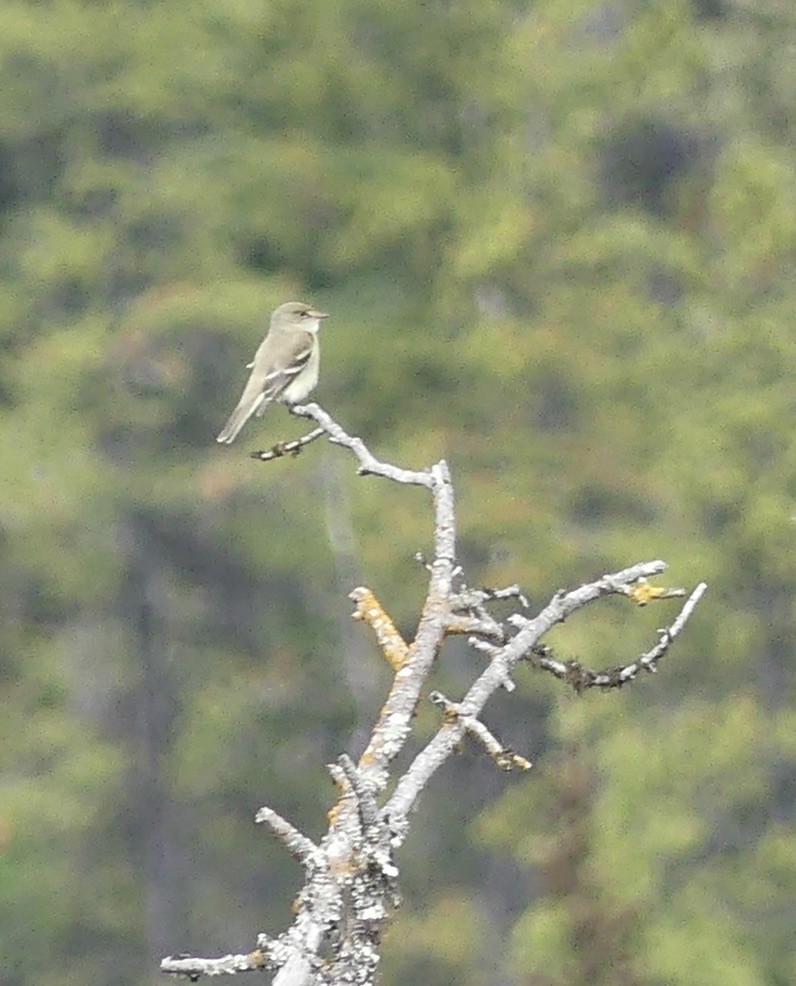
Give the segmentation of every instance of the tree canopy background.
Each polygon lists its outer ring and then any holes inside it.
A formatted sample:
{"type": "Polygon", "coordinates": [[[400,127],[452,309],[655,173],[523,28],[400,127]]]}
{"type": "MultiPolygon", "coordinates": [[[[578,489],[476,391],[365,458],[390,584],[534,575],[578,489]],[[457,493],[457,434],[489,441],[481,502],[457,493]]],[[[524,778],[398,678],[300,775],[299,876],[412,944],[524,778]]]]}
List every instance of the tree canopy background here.
{"type": "MultiPolygon", "coordinates": [[[[789,0],[404,0],[181,0],[173,3],[5,0],[0,14],[0,875],[1,985],[154,984],[160,955],[183,950],[242,950],[286,922],[296,873],[251,821],[265,801],[315,835],[332,794],[323,763],[360,743],[389,677],[364,629],[349,625],[347,591],[365,580],[410,635],[424,578],[412,555],[427,544],[431,521],[417,493],[356,479],[340,456],[315,446],[297,459],[260,466],[245,455],[302,429],[277,407],[226,450],[212,440],[234,404],[270,309],[296,295],[328,309],[318,399],[381,455],[411,467],[446,455],[458,490],[461,557],[484,584],[519,582],[537,604],[558,588],[636,560],[664,556],[674,582],[709,581],[709,595],[658,676],[617,694],[576,699],[530,672],[488,715],[504,740],[537,761],[529,778],[507,779],[477,750],[468,748],[427,797],[401,860],[407,901],[388,936],[384,984],[784,986],[795,981],[796,763],[793,662],[796,508],[796,168],[796,10],[789,0]]],[[[615,664],[645,648],[668,615],[663,603],[644,613],[647,638],[618,602],[613,625],[600,613],[554,635],[558,654],[615,664]]],[[[475,657],[454,648],[438,668],[439,686],[455,697],[475,657]]],[[[435,721],[432,709],[420,711],[419,736],[435,721]]]]}

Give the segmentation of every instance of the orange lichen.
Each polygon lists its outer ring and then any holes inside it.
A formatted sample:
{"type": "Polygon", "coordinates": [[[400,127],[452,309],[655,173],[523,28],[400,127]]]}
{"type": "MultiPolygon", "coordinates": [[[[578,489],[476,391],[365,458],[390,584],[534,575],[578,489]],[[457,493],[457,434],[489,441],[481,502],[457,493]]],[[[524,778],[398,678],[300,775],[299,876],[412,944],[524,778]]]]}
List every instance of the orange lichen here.
{"type": "Polygon", "coordinates": [[[626,595],[640,606],[644,606],[652,600],[684,596],[684,590],[653,586],[644,580],[640,581],[626,589],[626,595]]]}
{"type": "Polygon", "coordinates": [[[267,960],[265,955],[259,948],[248,954],[249,963],[250,961],[252,968],[265,968],[267,965],[267,960]]]}
{"type": "Polygon", "coordinates": [[[350,598],[357,604],[352,618],[364,621],[373,629],[378,643],[387,661],[395,672],[401,669],[408,657],[410,649],[371,590],[360,586],[350,593],[350,598]]]}

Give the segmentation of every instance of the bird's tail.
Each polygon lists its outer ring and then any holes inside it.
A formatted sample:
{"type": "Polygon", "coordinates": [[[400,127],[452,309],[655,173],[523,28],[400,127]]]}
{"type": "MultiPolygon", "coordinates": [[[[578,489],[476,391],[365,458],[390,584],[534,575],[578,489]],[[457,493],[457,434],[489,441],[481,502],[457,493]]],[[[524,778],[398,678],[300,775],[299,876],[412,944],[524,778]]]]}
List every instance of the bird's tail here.
{"type": "Polygon", "coordinates": [[[252,415],[260,409],[264,409],[265,395],[260,392],[254,400],[244,395],[217,437],[217,443],[231,444],[235,439],[240,431],[252,415]]]}

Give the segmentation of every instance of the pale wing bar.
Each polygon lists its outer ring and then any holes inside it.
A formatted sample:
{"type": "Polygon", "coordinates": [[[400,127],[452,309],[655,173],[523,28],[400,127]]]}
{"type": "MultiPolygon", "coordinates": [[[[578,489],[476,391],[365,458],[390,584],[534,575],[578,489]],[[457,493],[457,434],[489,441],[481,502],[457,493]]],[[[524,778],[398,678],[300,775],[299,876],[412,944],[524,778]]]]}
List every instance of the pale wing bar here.
{"type": "Polygon", "coordinates": [[[296,376],[305,368],[311,357],[313,350],[312,344],[308,348],[296,354],[289,366],[274,371],[265,377],[263,394],[255,412],[256,417],[262,416],[269,404],[273,402],[287,387],[296,376]]]}

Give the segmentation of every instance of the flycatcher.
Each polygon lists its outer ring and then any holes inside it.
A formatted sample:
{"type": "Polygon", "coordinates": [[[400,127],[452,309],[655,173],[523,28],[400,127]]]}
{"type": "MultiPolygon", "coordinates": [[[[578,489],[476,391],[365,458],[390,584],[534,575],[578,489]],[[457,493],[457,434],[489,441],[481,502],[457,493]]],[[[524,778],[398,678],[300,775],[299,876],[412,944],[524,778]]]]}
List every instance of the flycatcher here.
{"type": "Polygon", "coordinates": [[[261,416],[273,401],[292,404],[303,400],[317,384],[319,371],[319,344],[317,336],[321,322],[327,315],[302,302],[288,302],[275,309],[271,316],[269,329],[248,368],[252,371],[238,405],[217,437],[219,443],[231,444],[252,415],[261,416]]]}

